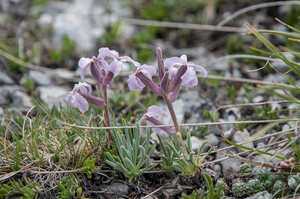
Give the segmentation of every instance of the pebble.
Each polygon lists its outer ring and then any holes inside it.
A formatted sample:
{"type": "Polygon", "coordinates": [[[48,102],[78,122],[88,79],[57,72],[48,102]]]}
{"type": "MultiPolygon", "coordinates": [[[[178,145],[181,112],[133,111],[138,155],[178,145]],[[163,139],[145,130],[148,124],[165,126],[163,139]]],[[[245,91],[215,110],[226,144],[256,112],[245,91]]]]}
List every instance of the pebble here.
{"type": "Polygon", "coordinates": [[[252,196],[245,198],[246,199],[272,199],[272,196],[269,192],[265,191],[261,191],[263,192],[260,192],[252,196]]]}
{"type": "MultiPolygon", "coordinates": [[[[247,129],[244,129],[244,131],[237,131],[233,134],[232,139],[233,142],[237,144],[239,144],[243,142],[248,140],[251,137],[250,134],[247,129]]],[[[254,148],[254,146],[253,142],[247,142],[249,143],[242,144],[240,145],[250,148],[254,148]]],[[[239,148],[238,147],[238,152],[242,152],[246,150],[239,148]]]]}
{"type": "Polygon", "coordinates": [[[128,195],[129,189],[128,185],[124,184],[125,183],[116,182],[112,182],[109,186],[105,186],[101,187],[104,188],[102,189],[108,192],[114,193],[118,193],[124,195],[128,195]]]}
{"type": "Polygon", "coordinates": [[[257,96],[255,96],[252,100],[253,103],[257,103],[262,102],[264,101],[264,97],[259,95],[257,96]]]}
{"type": "Polygon", "coordinates": [[[43,87],[45,86],[41,86],[37,88],[41,101],[51,107],[54,105],[58,107],[59,107],[61,102],[62,106],[66,106],[66,104],[64,101],[67,96],[68,95],[70,90],[67,89],[63,87],[55,86],[43,87]]]}
{"type": "Polygon", "coordinates": [[[5,73],[0,71],[0,85],[5,84],[3,85],[7,85],[14,84],[14,82],[12,78],[5,73]]]}
{"type": "Polygon", "coordinates": [[[17,108],[26,108],[30,109],[33,105],[31,101],[32,100],[30,96],[24,92],[20,91],[17,91],[12,94],[12,105],[17,108]]]}

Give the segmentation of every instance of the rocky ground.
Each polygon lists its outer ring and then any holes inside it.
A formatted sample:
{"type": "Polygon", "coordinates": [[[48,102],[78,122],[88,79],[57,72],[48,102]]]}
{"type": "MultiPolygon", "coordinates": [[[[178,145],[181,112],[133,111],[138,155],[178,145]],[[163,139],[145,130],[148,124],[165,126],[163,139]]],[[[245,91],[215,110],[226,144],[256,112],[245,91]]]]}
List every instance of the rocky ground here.
{"type": "MultiPolygon", "coordinates": [[[[10,63],[15,60],[2,51],[0,55],[0,116],[5,117],[12,112],[19,112],[24,115],[34,104],[35,99],[48,106],[58,105],[66,106],[65,99],[75,83],[81,81],[77,63],[80,57],[90,57],[101,47],[106,43],[100,38],[121,18],[122,30],[118,38],[118,44],[112,44],[111,49],[119,50],[122,55],[126,54],[136,58],[138,50],[132,46],[127,46],[131,37],[141,31],[141,27],[129,22],[123,23],[122,19],[135,17],[135,7],[124,6],[122,1],[115,0],[107,1],[98,1],[88,0],[83,3],[79,0],[69,1],[51,1],[45,6],[32,7],[31,1],[20,1],[2,0],[0,4],[2,11],[0,15],[0,33],[1,43],[6,40],[11,41],[13,36],[20,39],[14,44],[19,45],[17,58],[22,59],[35,52],[27,46],[40,45],[42,50],[41,55],[30,61],[21,63],[25,67],[21,70],[10,70],[10,63]],[[67,34],[76,45],[74,52],[58,65],[54,62],[47,64],[47,49],[56,48],[61,48],[62,44],[60,39],[63,34],[67,34]],[[53,28],[52,33],[39,41],[29,41],[25,31],[28,26],[42,29],[49,26],[53,28]],[[7,16],[11,16],[15,19],[6,25],[7,16]],[[30,87],[30,80],[34,82],[30,87]],[[37,17],[26,17],[30,15],[37,17]]],[[[204,66],[210,75],[201,81],[198,87],[182,93],[174,105],[178,120],[186,124],[212,122],[212,118],[205,116],[205,111],[209,111],[215,115],[219,114],[214,122],[231,122],[240,121],[247,117],[249,121],[256,120],[284,118],[293,111],[281,111],[271,115],[267,111],[281,110],[298,107],[294,104],[283,102],[281,98],[266,93],[265,89],[258,89],[259,85],[278,84],[286,84],[286,79],[272,70],[246,71],[262,67],[265,62],[248,63],[242,60],[226,58],[228,48],[225,47],[232,35],[243,42],[239,49],[234,50],[234,54],[240,54],[255,37],[248,34],[242,37],[241,33],[197,30],[188,30],[192,38],[189,45],[182,47],[176,43],[176,37],[177,29],[171,28],[167,34],[152,40],[147,46],[150,52],[154,54],[157,47],[161,47],[165,56],[179,56],[185,53],[193,63],[204,66]],[[221,74],[220,80],[216,80],[214,74],[221,74]]],[[[115,171],[110,171],[103,174],[95,174],[92,181],[82,174],[78,174],[83,181],[84,192],[92,198],[110,198],[112,195],[119,198],[177,198],[184,194],[191,194],[193,189],[205,188],[202,175],[197,175],[191,178],[183,177],[174,172],[166,173],[158,167],[154,170],[147,172],[132,183],[127,182],[123,175],[115,171]]],[[[262,155],[256,152],[249,152],[236,148],[224,141],[221,134],[236,143],[243,143],[266,124],[248,124],[245,128],[238,129],[234,124],[224,125],[210,125],[208,129],[209,134],[204,136],[195,135],[191,137],[193,146],[193,150],[197,151],[204,140],[209,140],[210,145],[215,146],[228,154],[245,158],[258,163],[278,164],[281,160],[262,155]]],[[[250,175],[240,177],[239,167],[243,163],[241,159],[227,158],[219,153],[212,153],[207,159],[202,170],[210,174],[214,181],[221,178],[230,186],[237,182],[244,182],[254,177],[250,175]]],[[[270,29],[288,31],[286,27],[277,23],[273,18],[286,16],[292,9],[290,5],[259,9],[245,14],[229,22],[228,26],[243,28],[245,20],[259,29],[270,29]]],[[[276,133],[293,127],[296,123],[288,122],[271,129],[267,135],[243,144],[251,148],[260,148],[274,154],[280,145],[270,145],[283,139],[282,135],[276,133]]],[[[222,1],[221,6],[212,8],[218,13],[212,16],[206,13],[206,23],[215,25],[227,16],[237,10],[243,8],[244,4],[236,5],[231,1],[222,1]]],[[[128,65],[122,70],[120,81],[112,85],[110,90],[117,89],[122,93],[128,89],[126,84],[127,76],[133,71],[128,65]]],[[[277,60],[272,60],[271,62],[281,73],[290,69],[287,65],[277,60]]],[[[288,158],[292,155],[290,149],[280,150],[280,155],[288,158]]],[[[284,37],[268,37],[278,44],[284,43],[284,37]]],[[[55,190],[40,194],[46,198],[55,197],[55,190]]],[[[159,146],[153,156],[153,161],[158,160],[159,146]]],[[[295,79],[296,85],[300,83],[297,78],[288,73],[286,77],[295,79]]],[[[147,62],[156,66],[154,57],[147,62]]],[[[91,77],[88,81],[96,87],[96,83],[91,77]]],[[[293,54],[287,54],[292,60],[296,60],[293,54]]],[[[125,108],[121,110],[125,114],[131,111],[125,108]]],[[[259,198],[259,194],[248,198],[259,198]]],[[[152,135],[152,139],[156,141],[157,137],[152,135]]],[[[229,191],[228,196],[234,196],[229,191]]],[[[233,42],[232,46],[239,45],[233,42]]],[[[250,196],[246,194],[241,198],[250,196]]],[[[5,48],[0,46],[3,51],[5,48]]]]}

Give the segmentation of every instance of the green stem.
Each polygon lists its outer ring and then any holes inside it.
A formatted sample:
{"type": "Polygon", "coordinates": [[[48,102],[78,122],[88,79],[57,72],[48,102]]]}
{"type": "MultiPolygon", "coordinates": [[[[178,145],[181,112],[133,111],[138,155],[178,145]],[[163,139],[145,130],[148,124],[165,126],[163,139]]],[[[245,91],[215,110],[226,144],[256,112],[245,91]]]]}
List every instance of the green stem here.
{"type": "Polygon", "coordinates": [[[166,92],[164,92],[163,96],[164,100],[167,105],[168,108],[171,115],[172,120],[176,131],[176,136],[178,140],[179,138],[180,144],[180,145],[184,150],[187,156],[188,154],[184,145],[183,142],[179,127],[176,116],[172,103],[168,96],[168,93],[166,92]]]}

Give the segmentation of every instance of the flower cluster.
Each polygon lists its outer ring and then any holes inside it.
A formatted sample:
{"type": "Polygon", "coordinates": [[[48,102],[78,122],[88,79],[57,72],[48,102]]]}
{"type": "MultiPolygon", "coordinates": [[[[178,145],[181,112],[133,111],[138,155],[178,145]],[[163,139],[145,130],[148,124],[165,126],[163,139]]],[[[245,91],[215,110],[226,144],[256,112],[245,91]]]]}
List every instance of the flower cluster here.
{"type": "Polygon", "coordinates": [[[134,74],[129,76],[128,83],[130,90],[141,91],[145,86],[152,90],[155,95],[159,95],[161,96],[167,93],[173,103],[177,99],[178,93],[181,87],[184,86],[186,90],[198,84],[198,79],[196,75],[196,71],[202,72],[204,77],[208,74],[202,66],[196,65],[191,62],[187,62],[187,56],[183,54],[180,58],[178,57],[173,57],[165,60],[164,62],[162,56],[162,52],[160,48],[158,48],[157,52],[159,77],[160,83],[160,88],[152,81],[152,76],[156,73],[156,69],[152,66],[146,64],[139,66],[134,74]],[[164,64],[167,66],[168,70],[166,73],[165,69],[164,64]]]}
{"type": "MultiPolygon", "coordinates": [[[[98,56],[90,58],[81,58],[78,64],[81,69],[81,78],[84,79],[85,70],[89,67],[93,77],[101,86],[104,98],[95,97],[91,95],[92,91],[91,86],[85,82],[77,84],[75,86],[66,99],[73,107],[77,107],[82,112],[88,111],[88,102],[100,106],[104,105],[107,125],[109,126],[106,89],[108,88],[114,77],[118,75],[122,68],[122,63],[129,62],[138,68],[137,69],[134,74],[129,76],[128,83],[130,90],[135,91],[140,91],[145,87],[147,87],[153,91],[155,95],[162,96],[164,99],[169,109],[174,125],[174,127],[153,128],[152,131],[157,132],[163,130],[169,134],[172,135],[180,131],[177,122],[177,121],[172,104],[177,98],[179,91],[182,86],[187,90],[198,84],[198,79],[196,75],[196,71],[202,72],[204,77],[207,75],[206,69],[200,66],[187,61],[187,56],[183,55],[180,57],[173,57],[163,61],[162,52],[160,48],[157,49],[159,87],[153,82],[152,78],[157,72],[156,68],[150,65],[145,64],[141,65],[137,62],[127,56],[119,56],[119,52],[106,48],[100,48],[98,56]],[[169,69],[165,72],[165,65],[169,69]],[[109,62],[106,60],[112,60],[109,62]]],[[[165,125],[155,117],[166,115],[166,112],[158,106],[151,106],[141,119],[139,123],[142,124],[145,120],[148,125],[165,125]]]]}

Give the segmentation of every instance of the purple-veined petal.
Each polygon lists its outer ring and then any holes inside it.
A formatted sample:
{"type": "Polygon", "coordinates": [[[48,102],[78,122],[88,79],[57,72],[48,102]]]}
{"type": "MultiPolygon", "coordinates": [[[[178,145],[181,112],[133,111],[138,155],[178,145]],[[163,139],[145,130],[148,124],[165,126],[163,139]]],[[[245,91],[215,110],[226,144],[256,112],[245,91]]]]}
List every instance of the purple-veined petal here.
{"type": "Polygon", "coordinates": [[[87,84],[89,83],[83,82],[79,82],[78,87],[77,85],[77,89],[86,94],[91,95],[92,91],[91,85],[87,84]]]}
{"type": "Polygon", "coordinates": [[[73,106],[79,108],[79,109],[82,113],[88,110],[88,105],[89,107],[87,100],[77,92],[76,91],[74,98],[72,98],[72,102],[71,105],[73,102],[73,106]]]}
{"type": "Polygon", "coordinates": [[[140,63],[133,60],[129,57],[127,56],[121,56],[123,57],[119,57],[119,61],[124,62],[129,62],[133,64],[137,67],[140,66],[140,63]]]}
{"type": "Polygon", "coordinates": [[[158,106],[154,105],[153,105],[149,107],[147,113],[144,115],[147,115],[149,117],[155,117],[166,116],[168,115],[163,109],[158,106]]]}
{"type": "Polygon", "coordinates": [[[84,79],[84,74],[87,67],[89,66],[92,59],[88,58],[86,58],[82,57],[79,61],[78,64],[81,69],[81,79],[84,79]]]}
{"type": "Polygon", "coordinates": [[[183,87],[184,85],[186,90],[187,90],[191,87],[196,86],[198,83],[198,78],[197,78],[195,69],[191,67],[188,67],[187,71],[181,76],[182,81],[183,83],[183,87]]]}
{"type": "Polygon", "coordinates": [[[127,80],[129,88],[132,91],[141,91],[145,86],[146,85],[142,83],[140,79],[135,76],[135,74],[131,75],[130,75],[128,80],[127,80]]]}
{"type": "Polygon", "coordinates": [[[169,72],[169,78],[170,80],[174,78],[176,75],[178,71],[178,68],[174,67],[171,67],[168,72],[169,72]]]}
{"type": "Polygon", "coordinates": [[[190,67],[194,67],[197,71],[202,72],[204,77],[208,76],[207,75],[207,71],[201,66],[195,64],[191,62],[188,62],[188,66],[190,67]]]}
{"type": "Polygon", "coordinates": [[[152,79],[152,77],[155,73],[156,75],[156,68],[150,65],[143,64],[143,65],[138,68],[137,70],[138,71],[136,72],[141,71],[150,79],[152,79]]]}
{"type": "Polygon", "coordinates": [[[165,65],[170,69],[172,67],[176,66],[180,67],[182,65],[186,65],[187,63],[185,60],[177,57],[172,57],[165,60],[165,65]]]}
{"type": "MultiPolygon", "coordinates": [[[[172,135],[176,133],[174,127],[157,127],[159,128],[152,127],[152,131],[155,133],[159,133],[162,130],[169,134],[170,135],[172,135]]],[[[148,126],[163,125],[167,125],[156,118],[152,117],[148,117],[146,120],[148,126]]]]}
{"type": "Polygon", "coordinates": [[[119,74],[122,68],[122,62],[118,61],[119,60],[115,60],[110,64],[109,68],[109,72],[110,70],[114,75],[114,77],[119,74]]]}
{"type": "Polygon", "coordinates": [[[108,57],[112,59],[117,59],[119,58],[119,54],[118,52],[113,50],[109,50],[109,48],[105,47],[106,48],[101,48],[97,51],[99,52],[98,57],[102,58],[100,59],[106,59],[104,58],[108,57]]]}
{"type": "MultiPolygon", "coordinates": [[[[161,129],[159,128],[155,128],[153,127],[152,130],[153,132],[157,134],[161,132],[161,129]]],[[[155,124],[154,124],[148,120],[146,120],[147,126],[151,126],[155,126],[155,124]]]]}
{"type": "Polygon", "coordinates": [[[108,73],[110,66],[107,62],[107,61],[104,60],[100,60],[100,67],[104,69],[106,73],[107,71],[108,73]]]}

